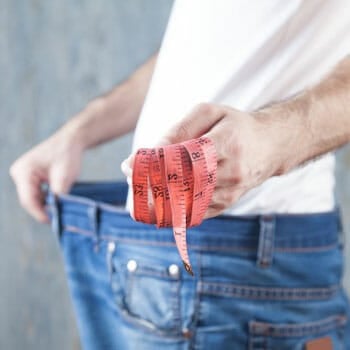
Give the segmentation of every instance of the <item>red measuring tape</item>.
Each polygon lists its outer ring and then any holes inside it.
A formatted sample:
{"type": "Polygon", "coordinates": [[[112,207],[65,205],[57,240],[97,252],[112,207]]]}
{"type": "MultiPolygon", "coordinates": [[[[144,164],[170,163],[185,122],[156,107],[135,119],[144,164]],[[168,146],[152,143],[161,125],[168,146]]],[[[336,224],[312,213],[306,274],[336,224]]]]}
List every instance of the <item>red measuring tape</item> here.
{"type": "Polygon", "coordinates": [[[134,216],[136,221],[151,224],[155,224],[159,227],[172,227],[177,248],[187,272],[194,275],[189,258],[186,239],[186,228],[198,225],[201,223],[211,200],[216,183],[216,177],[217,163],[215,147],[210,139],[203,137],[176,144],[155,148],[142,148],[137,151],[134,160],[132,181],[134,206],[134,216]]]}

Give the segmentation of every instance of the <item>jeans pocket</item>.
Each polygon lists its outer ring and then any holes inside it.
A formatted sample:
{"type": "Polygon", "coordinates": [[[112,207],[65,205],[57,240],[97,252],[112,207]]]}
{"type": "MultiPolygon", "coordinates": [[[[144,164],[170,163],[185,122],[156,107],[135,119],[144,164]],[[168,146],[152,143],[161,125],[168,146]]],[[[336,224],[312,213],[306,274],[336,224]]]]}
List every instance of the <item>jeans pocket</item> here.
{"type": "Polygon", "coordinates": [[[173,336],[180,335],[181,331],[180,298],[181,276],[180,267],[168,261],[159,250],[153,256],[152,248],[148,248],[146,255],[139,247],[127,246],[119,246],[111,256],[109,261],[111,277],[111,284],[115,300],[117,311],[124,320],[133,325],[141,327],[146,330],[166,336],[167,335],[173,336]],[[160,259],[157,255],[162,254],[164,259],[160,259]]]}
{"type": "MultiPolygon", "coordinates": [[[[340,350],[346,350],[344,346],[344,331],[347,320],[345,315],[333,315],[333,316],[315,321],[306,323],[287,323],[283,324],[253,321],[249,322],[249,350],[303,350],[308,349],[307,344],[318,342],[329,345],[324,347],[325,349],[340,350]]],[[[315,350],[317,347],[313,347],[315,350]]]]}

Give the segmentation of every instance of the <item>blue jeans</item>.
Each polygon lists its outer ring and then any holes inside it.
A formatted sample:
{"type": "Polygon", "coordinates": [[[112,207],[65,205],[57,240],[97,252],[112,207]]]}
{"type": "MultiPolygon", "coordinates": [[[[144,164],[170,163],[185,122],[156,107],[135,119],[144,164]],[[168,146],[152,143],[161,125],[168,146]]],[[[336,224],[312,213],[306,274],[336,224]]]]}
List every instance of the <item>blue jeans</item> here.
{"type": "Polygon", "coordinates": [[[133,350],[228,349],[271,350],[306,349],[306,344],[311,340],[331,341],[335,350],[350,350],[349,304],[341,285],[343,263],[338,211],[316,214],[294,215],[269,215],[237,217],[222,216],[204,221],[203,224],[188,231],[188,245],[195,276],[191,277],[184,270],[175,246],[172,231],[134,222],[124,208],[127,191],[126,183],[76,183],[69,195],[55,196],[48,192],[47,201],[53,229],[59,237],[82,343],[84,349],[103,350],[110,349],[133,350]]]}

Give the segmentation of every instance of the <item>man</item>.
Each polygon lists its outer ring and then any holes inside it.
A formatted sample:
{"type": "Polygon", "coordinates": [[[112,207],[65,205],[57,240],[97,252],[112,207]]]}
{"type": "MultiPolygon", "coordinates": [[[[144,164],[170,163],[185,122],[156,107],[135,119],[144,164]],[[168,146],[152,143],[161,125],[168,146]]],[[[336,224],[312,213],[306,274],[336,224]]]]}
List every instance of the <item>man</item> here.
{"type": "MultiPolygon", "coordinates": [[[[53,192],[59,195],[67,193],[77,177],[83,152],[135,129],[134,150],[160,143],[175,143],[205,135],[215,143],[218,160],[217,184],[206,218],[226,215],[207,221],[188,237],[195,267],[195,279],[183,276],[169,258],[168,248],[141,241],[142,229],[138,225],[123,238],[121,252],[110,246],[113,289],[119,322],[114,321],[119,333],[113,334],[102,303],[90,313],[86,300],[77,302],[78,318],[85,348],[104,348],[156,349],[216,348],[230,349],[350,349],[349,306],[341,286],[341,248],[338,243],[334,194],[334,156],[331,152],[350,141],[350,37],[349,4],[346,0],[324,1],[319,0],[221,1],[180,0],[175,3],[160,52],[145,63],[127,80],[108,94],[96,99],[52,136],[25,154],[14,163],[10,172],[16,184],[21,203],[38,221],[47,221],[41,184],[48,181],[53,192]],[[165,270],[152,270],[149,266],[162,266],[164,260],[171,278],[181,282],[161,281],[165,270]],[[103,331],[95,328],[92,312],[102,315],[103,331]],[[127,240],[139,240],[137,247],[127,245],[127,240]]],[[[73,288],[77,293],[82,289],[81,283],[73,288]]],[[[122,168],[130,175],[127,161],[122,168]]],[[[74,255],[81,251],[76,243],[74,255]]]]}

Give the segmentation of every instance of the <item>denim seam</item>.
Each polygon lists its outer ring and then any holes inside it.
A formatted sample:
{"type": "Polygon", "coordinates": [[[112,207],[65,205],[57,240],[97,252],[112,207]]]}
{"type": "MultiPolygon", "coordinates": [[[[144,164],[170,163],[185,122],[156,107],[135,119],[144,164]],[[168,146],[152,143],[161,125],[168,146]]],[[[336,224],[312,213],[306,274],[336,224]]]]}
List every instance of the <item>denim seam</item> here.
{"type": "MultiPolygon", "coordinates": [[[[114,205],[105,203],[93,200],[86,197],[79,196],[70,194],[60,194],[58,197],[59,200],[68,201],[69,203],[76,204],[80,205],[80,204],[88,206],[95,206],[95,205],[108,212],[113,213],[119,213],[127,215],[129,215],[125,209],[121,204],[118,208],[114,205]]],[[[98,194],[98,192],[95,193],[98,194]]]]}
{"type": "Polygon", "coordinates": [[[261,322],[257,321],[251,321],[249,325],[250,334],[267,336],[274,337],[294,337],[309,336],[307,335],[322,333],[345,325],[347,320],[346,315],[335,315],[318,321],[306,323],[298,324],[287,324],[279,325],[268,323],[261,322]]]}
{"type": "MultiPolygon", "coordinates": [[[[328,236],[324,237],[320,236],[320,231],[318,234],[312,235],[310,233],[306,233],[302,236],[299,237],[299,241],[304,242],[300,245],[305,245],[305,242],[310,242],[312,243],[316,241],[318,242],[321,240],[327,242],[332,238],[328,236]]],[[[143,234],[148,235],[150,232],[150,230],[138,228],[137,230],[131,230],[127,228],[119,229],[115,228],[110,228],[110,232],[111,232],[118,236],[120,234],[125,235],[125,231],[131,234],[143,234]]],[[[288,242],[292,241],[294,242],[298,240],[298,236],[294,236],[293,238],[289,237],[277,237],[276,240],[280,247],[288,246],[288,242]]],[[[92,231],[85,230],[81,228],[71,224],[66,224],[65,227],[73,227],[78,230],[81,230],[89,232],[92,234],[92,231]]],[[[237,238],[231,237],[228,243],[233,240],[240,241],[244,240],[244,238],[237,238]]],[[[333,235],[334,241],[338,240],[337,239],[337,235],[333,235]]],[[[252,239],[246,238],[245,240],[248,241],[252,239]]],[[[227,240],[222,243],[225,244],[227,240]]],[[[332,231],[329,232],[332,233],[332,231]]]]}
{"type": "Polygon", "coordinates": [[[335,295],[340,289],[340,285],[334,285],[327,288],[286,288],[264,287],[257,287],[244,285],[222,284],[203,282],[201,284],[201,288],[200,292],[203,294],[218,295],[249,299],[262,300],[291,300],[321,300],[328,299],[335,295]]]}
{"type": "MultiPolygon", "coordinates": [[[[129,212],[125,208],[125,199],[120,200],[116,197],[114,198],[118,203],[119,205],[110,204],[105,202],[102,200],[97,200],[89,199],[87,195],[98,195],[101,193],[98,191],[92,191],[88,192],[84,192],[84,195],[74,194],[62,194],[58,195],[58,199],[63,202],[67,202],[73,204],[93,205],[97,205],[105,210],[105,211],[113,213],[120,213],[126,216],[127,214],[129,217],[129,212]]],[[[292,213],[286,213],[282,214],[278,213],[276,215],[277,220],[294,219],[303,218],[306,214],[292,213]]],[[[340,211],[334,210],[333,211],[317,213],[307,213],[313,215],[317,215],[322,218],[328,216],[332,218],[338,216],[340,211]]],[[[258,217],[258,215],[234,215],[235,219],[245,222],[251,220],[256,220],[258,217]]],[[[224,215],[218,219],[222,221],[230,220],[232,216],[228,215],[224,215]]],[[[51,191],[48,193],[52,193],[51,191]]]]}
{"type": "Polygon", "coordinates": [[[197,255],[198,277],[195,289],[194,307],[193,318],[192,327],[193,335],[191,341],[189,345],[189,350],[194,350],[198,347],[196,347],[197,341],[197,335],[198,323],[201,317],[201,299],[200,286],[202,277],[201,258],[201,254],[197,255]]]}
{"type": "MultiPolygon", "coordinates": [[[[317,243],[319,246],[321,241],[322,244],[328,244],[333,241],[334,242],[338,240],[338,236],[335,231],[329,230],[326,235],[319,231],[313,235],[309,232],[304,232],[303,235],[296,235],[296,234],[292,237],[286,237],[276,236],[276,244],[280,247],[287,247],[293,244],[299,246],[308,246],[317,243]]],[[[249,245],[245,243],[254,241],[254,245],[257,240],[258,236],[252,236],[248,237],[243,233],[239,236],[231,236],[229,239],[227,236],[223,237],[218,234],[215,239],[210,242],[213,243],[218,239],[223,238],[222,245],[231,244],[237,242],[242,245],[249,245]]],[[[142,229],[144,228],[133,229],[125,227],[124,228],[110,227],[107,230],[116,236],[125,235],[126,231],[128,235],[149,235],[152,229],[142,229]]],[[[193,230],[192,232],[195,236],[197,232],[203,232],[203,234],[207,234],[211,231],[201,230],[193,230]]]]}
{"type": "MultiPolygon", "coordinates": [[[[206,247],[199,245],[188,244],[188,248],[198,251],[214,251],[237,252],[247,252],[251,253],[257,251],[255,246],[250,247],[238,246],[232,247],[228,247],[216,246],[206,247]]],[[[153,246],[176,246],[176,244],[171,242],[160,242],[148,240],[133,239],[123,238],[118,238],[111,236],[102,235],[101,238],[108,240],[115,240],[115,241],[128,243],[137,244],[141,245],[146,244],[153,246]]],[[[306,248],[275,248],[275,252],[291,252],[300,253],[311,252],[309,253],[324,251],[332,249],[337,247],[337,244],[333,244],[326,246],[322,247],[306,248]]]]}
{"type": "Polygon", "coordinates": [[[88,237],[93,238],[93,232],[91,231],[82,229],[75,226],[65,226],[63,229],[63,231],[65,231],[76,234],[81,234],[88,237]]]}
{"type": "MultiPolygon", "coordinates": [[[[125,305],[127,309],[128,310],[123,310],[131,314],[130,309],[132,294],[133,287],[134,281],[134,274],[132,273],[128,273],[128,271],[124,269],[125,271],[123,272],[126,280],[126,284],[125,289],[126,287],[125,294],[125,305]]],[[[138,316],[134,315],[135,318],[140,318],[141,320],[141,317],[136,317],[138,316]]]]}
{"type": "Polygon", "coordinates": [[[158,278],[166,281],[170,281],[179,280],[179,278],[174,278],[169,276],[168,273],[160,271],[148,269],[145,269],[141,267],[134,272],[133,271],[133,275],[138,276],[147,276],[155,278],[158,278]]]}
{"type": "Polygon", "coordinates": [[[182,332],[181,311],[181,307],[180,286],[180,281],[179,279],[175,279],[171,281],[172,295],[173,303],[172,301],[173,308],[172,306],[173,311],[174,321],[174,328],[178,330],[180,334],[182,332]]]}
{"type": "Polygon", "coordinates": [[[275,251],[280,252],[285,252],[302,253],[311,252],[309,253],[318,252],[329,250],[338,247],[338,243],[334,243],[328,245],[316,247],[301,247],[291,248],[283,247],[285,248],[279,247],[281,248],[275,248],[275,251]]]}
{"type": "MultiPolygon", "coordinates": [[[[160,242],[152,240],[147,240],[124,238],[116,237],[112,235],[102,234],[98,237],[103,240],[123,242],[142,245],[142,244],[146,244],[154,246],[175,246],[175,242],[165,242],[167,241],[160,242]]],[[[209,246],[211,247],[201,245],[189,244],[189,248],[200,251],[232,251],[243,252],[252,252],[256,251],[256,247],[252,247],[236,246],[232,247],[218,246],[209,246]]],[[[275,247],[275,252],[294,252],[298,253],[313,252],[317,252],[332,249],[338,246],[337,243],[330,245],[317,247],[293,248],[287,248],[275,247]]],[[[94,236],[92,231],[87,230],[79,228],[78,227],[69,225],[64,227],[63,231],[66,231],[75,234],[81,234],[87,237],[93,238],[94,236]]]]}
{"type": "Polygon", "coordinates": [[[155,326],[154,328],[147,327],[147,326],[142,324],[142,319],[130,314],[125,310],[121,310],[122,318],[123,320],[137,328],[147,332],[151,334],[155,334],[158,336],[168,339],[183,340],[185,339],[180,332],[171,333],[160,329],[155,326]]]}
{"type": "Polygon", "coordinates": [[[249,335],[249,350],[268,350],[267,344],[268,344],[267,338],[262,336],[258,336],[250,334],[249,335]]]}

